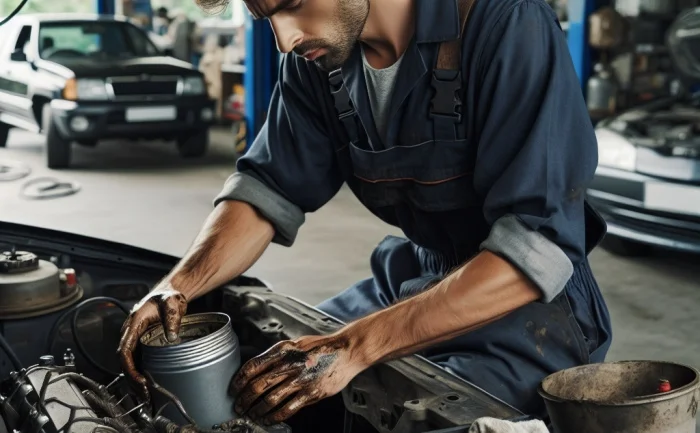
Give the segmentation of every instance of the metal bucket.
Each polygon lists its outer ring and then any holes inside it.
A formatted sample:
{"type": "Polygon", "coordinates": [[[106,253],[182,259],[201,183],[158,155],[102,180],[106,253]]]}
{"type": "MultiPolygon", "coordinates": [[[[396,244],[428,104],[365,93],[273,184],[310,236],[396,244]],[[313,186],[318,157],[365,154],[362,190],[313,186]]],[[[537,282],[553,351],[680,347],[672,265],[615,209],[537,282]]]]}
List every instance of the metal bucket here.
{"type": "Polygon", "coordinates": [[[694,433],[696,429],[696,416],[700,399],[698,392],[700,381],[700,374],[696,369],[675,363],[648,361],[625,361],[586,365],[554,373],[543,380],[539,388],[539,393],[544,399],[555,433],[694,433]],[[658,393],[659,380],[668,380],[673,388],[670,392],[658,393]]]}
{"type": "MultiPolygon", "coordinates": [[[[237,418],[233,409],[234,397],[230,396],[228,390],[230,381],[241,365],[239,341],[233,330],[229,316],[221,313],[190,314],[183,318],[178,341],[173,344],[166,341],[161,324],[151,328],[141,337],[143,369],[149,373],[156,383],[177,396],[187,412],[200,427],[207,428],[237,418]]],[[[169,404],[163,412],[166,417],[183,424],[187,422],[174,405],[169,404]]],[[[160,393],[154,392],[153,398],[156,409],[168,401],[160,393]]]]}

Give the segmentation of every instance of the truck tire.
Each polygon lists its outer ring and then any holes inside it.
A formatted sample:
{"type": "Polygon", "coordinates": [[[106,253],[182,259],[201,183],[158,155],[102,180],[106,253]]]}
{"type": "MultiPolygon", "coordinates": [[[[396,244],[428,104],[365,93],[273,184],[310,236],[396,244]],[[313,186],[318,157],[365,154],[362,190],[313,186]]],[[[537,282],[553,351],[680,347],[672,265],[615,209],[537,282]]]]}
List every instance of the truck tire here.
{"type": "Polygon", "coordinates": [[[10,126],[2,123],[0,123],[0,148],[6,147],[7,142],[10,128],[10,126]]]}
{"type": "Polygon", "coordinates": [[[204,156],[207,152],[209,141],[209,133],[208,129],[204,129],[178,140],[178,148],[180,155],[184,158],[195,158],[204,156]]]}
{"type": "Polygon", "coordinates": [[[58,130],[51,120],[51,109],[49,105],[45,104],[42,110],[42,128],[46,138],[47,166],[52,169],[58,169],[70,167],[71,153],[71,142],[61,137],[58,130]]]}

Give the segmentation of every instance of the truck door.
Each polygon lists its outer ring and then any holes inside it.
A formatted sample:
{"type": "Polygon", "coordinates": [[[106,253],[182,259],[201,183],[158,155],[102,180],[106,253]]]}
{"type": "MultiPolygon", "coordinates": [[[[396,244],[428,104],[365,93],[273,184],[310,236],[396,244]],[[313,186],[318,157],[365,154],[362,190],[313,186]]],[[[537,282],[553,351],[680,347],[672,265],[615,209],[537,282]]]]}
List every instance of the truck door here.
{"type": "Polygon", "coordinates": [[[2,52],[2,57],[0,75],[0,121],[22,128],[32,130],[36,129],[36,122],[32,110],[32,102],[29,91],[29,83],[35,72],[32,64],[33,58],[33,52],[31,45],[32,25],[24,25],[15,33],[14,44],[10,41],[9,45],[2,52]]]}

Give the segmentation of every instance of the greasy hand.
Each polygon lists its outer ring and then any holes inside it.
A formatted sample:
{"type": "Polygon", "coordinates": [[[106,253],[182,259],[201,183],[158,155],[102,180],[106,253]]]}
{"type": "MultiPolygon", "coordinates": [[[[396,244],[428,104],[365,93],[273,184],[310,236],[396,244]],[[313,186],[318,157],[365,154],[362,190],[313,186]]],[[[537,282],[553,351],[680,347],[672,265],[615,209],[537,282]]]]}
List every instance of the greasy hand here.
{"type": "Polygon", "coordinates": [[[249,361],[241,368],[231,384],[231,393],[236,396],[235,410],[240,414],[245,415],[269,425],[281,422],[294,414],[303,407],[338,393],[360,372],[365,368],[357,359],[353,359],[351,346],[347,337],[334,336],[306,336],[293,341],[284,341],[277,344],[264,353],[249,361]]]}
{"type": "Polygon", "coordinates": [[[133,353],[142,335],[152,325],[162,321],[165,332],[166,339],[171,342],[177,341],[182,317],[186,314],[187,300],[181,293],[175,290],[169,285],[160,288],[156,288],[135,305],[122,327],[120,344],[117,351],[120,358],[121,366],[132,386],[144,401],[149,401],[149,395],[146,378],[136,370],[133,357],[133,353]]]}

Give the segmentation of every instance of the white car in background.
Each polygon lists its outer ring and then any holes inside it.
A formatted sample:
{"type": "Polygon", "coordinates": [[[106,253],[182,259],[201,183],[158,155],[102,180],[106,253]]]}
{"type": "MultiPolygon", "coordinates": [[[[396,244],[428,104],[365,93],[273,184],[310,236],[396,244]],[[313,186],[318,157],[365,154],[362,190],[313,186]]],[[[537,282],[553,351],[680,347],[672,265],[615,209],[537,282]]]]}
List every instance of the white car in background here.
{"type": "Polygon", "coordinates": [[[700,78],[700,34],[696,29],[700,22],[700,8],[689,10],[680,15],[670,29],[667,42],[670,53],[686,92],[639,106],[600,122],[596,129],[599,152],[599,164],[595,178],[588,191],[588,200],[604,218],[608,226],[608,234],[604,246],[615,253],[623,255],[642,255],[648,253],[652,246],[700,254],[700,94],[696,91],[700,78]]]}

